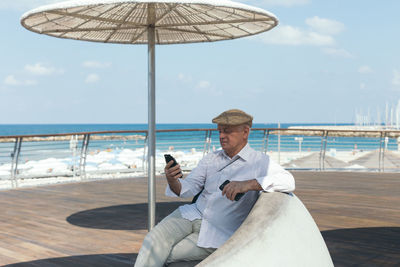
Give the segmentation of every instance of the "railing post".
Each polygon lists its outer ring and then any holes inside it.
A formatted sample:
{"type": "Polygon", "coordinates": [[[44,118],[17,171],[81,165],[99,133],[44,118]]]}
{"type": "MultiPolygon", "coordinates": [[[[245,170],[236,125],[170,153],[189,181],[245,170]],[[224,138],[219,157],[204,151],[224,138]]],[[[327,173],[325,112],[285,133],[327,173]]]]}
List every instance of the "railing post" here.
{"type": "Polygon", "coordinates": [[[384,134],[382,131],[380,134],[379,146],[378,163],[378,167],[380,173],[382,170],[382,145],[384,140],[383,136],[384,134]]]}
{"type": "MultiPolygon", "coordinates": [[[[280,134],[280,130],[278,130],[278,164],[280,164],[280,158],[281,146],[280,148],[281,144],[281,141],[280,136],[281,138],[280,134]]],[[[278,123],[278,129],[280,129],[280,123],[278,123]]]]}
{"type": "Polygon", "coordinates": [[[81,177],[81,180],[85,178],[86,178],[86,173],[85,169],[86,165],[87,151],[89,143],[90,138],[90,134],[85,134],[83,140],[82,144],[80,160],[79,169],[79,173],[81,177]]]}
{"type": "Polygon", "coordinates": [[[19,137],[15,139],[14,149],[12,154],[11,173],[11,184],[12,188],[14,188],[18,187],[17,172],[18,167],[18,163],[21,147],[22,141],[22,137],[19,137]]]}
{"type": "Polygon", "coordinates": [[[148,131],[147,131],[145,136],[144,145],[143,155],[142,166],[144,175],[147,175],[147,162],[146,158],[147,154],[147,143],[148,135],[148,131]]]}
{"type": "Polygon", "coordinates": [[[206,130],[205,139],[204,147],[203,152],[203,156],[204,158],[205,154],[209,153],[211,144],[211,138],[212,130],[206,130]]]}
{"type": "Polygon", "coordinates": [[[14,170],[15,160],[17,148],[19,138],[16,138],[15,141],[14,145],[14,149],[12,153],[11,154],[11,165],[10,174],[11,187],[13,188],[15,187],[14,182],[15,173],[14,170]]]}
{"type": "Polygon", "coordinates": [[[206,153],[207,149],[207,142],[208,134],[209,130],[206,130],[205,133],[205,138],[203,152],[203,158],[206,153]]]}
{"type": "Polygon", "coordinates": [[[382,172],[385,172],[385,152],[387,148],[387,145],[389,142],[388,138],[385,132],[384,135],[384,146],[382,150],[382,154],[381,158],[382,156],[381,162],[382,160],[382,172]]]}
{"type": "Polygon", "coordinates": [[[263,132],[263,149],[260,150],[263,150],[264,154],[266,154],[265,150],[266,144],[266,138],[265,140],[266,136],[266,129],[264,129],[263,132]]]}
{"type": "Polygon", "coordinates": [[[264,153],[267,154],[269,142],[269,137],[270,131],[269,129],[266,131],[265,140],[264,153]]]}
{"type": "Polygon", "coordinates": [[[321,172],[324,168],[325,151],[326,149],[326,139],[327,131],[323,131],[321,138],[321,146],[320,151],[319,164],[320,170],[321,172]]]}
{"type": "Polygon", "coordinates": [[[326,131],[325,134],[325,141],[322,157],[322,165],[324,171],[325,169],[325,160],[326,150],[327,146],[328,138],[329,131],[326,131]]]}
{"type": "Polygon", "coordinates": [[[72,169],[74,179],[76,176],[76,172],[77,166],[76,162],[78,143],[78,135],[71,135],[70,144],[70,149],[72,152],[72,158],[73,167],[72,169]]]}
{"type": "Polygon", "coordinates": [[[212,135],[212,130],[209,131],[208,144],[208,148],[207,153],[211,152],[210,151],[212,139],[211,137],[212,135]]]}

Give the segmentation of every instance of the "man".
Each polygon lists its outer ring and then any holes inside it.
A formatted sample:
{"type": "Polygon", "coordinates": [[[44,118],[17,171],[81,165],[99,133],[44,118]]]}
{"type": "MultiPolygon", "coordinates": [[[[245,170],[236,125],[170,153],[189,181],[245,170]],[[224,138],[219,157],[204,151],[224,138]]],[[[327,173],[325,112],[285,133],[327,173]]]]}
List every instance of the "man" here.
{"type": "Polygon", "coordinates": [[[202,192],[195,203],[183,205],[165,218],[147,234],[138,255],[135,266],[162,266],[166,263],[179,261],[200,260],[204,259],[229,239],[245,219],[256,201],[260,191],[271,192],[279,191],[284,192],[294,191],[295,185],[293,176],[263,153],[254,150],[247,144],[253,117],[238,109],[233,109],[224,112],[211,121],[218,124],[219,137],[222,150],[216,151],[205,156],[186,178],[182,180],[180,166],[171,167],[172,161],[168,162],[165,168],[165,172],[168,183],[166,190],[167,196],[188,198],[202,192]],[[231,181],[221,191],[219,187],[227,180],[231,181]],[[235,200],[236,194],[245,193],[239,200],[235,200]]]}

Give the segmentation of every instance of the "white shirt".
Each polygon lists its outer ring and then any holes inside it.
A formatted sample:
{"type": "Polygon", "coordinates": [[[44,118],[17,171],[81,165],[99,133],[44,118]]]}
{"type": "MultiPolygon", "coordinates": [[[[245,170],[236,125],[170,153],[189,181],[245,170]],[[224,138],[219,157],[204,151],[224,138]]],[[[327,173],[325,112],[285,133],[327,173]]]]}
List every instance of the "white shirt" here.
{"type": "MultiPolygon", "coordinates": [[[[242,181],[256,179],[263,189],[263,191],[270,192],[280,191],[283,192],[289,192],[294,190],[295,184],[293,176],[279,165],[271,160],[269,156],[254,150],[248,144],[237,154],[231,159],[222,149],[206,155],[185,179],[178,179],[181,183],[181,188],[180,197],[186,198],[195,196],[204,187],[203,191],[197,200],[195,204],[187,204],[179,207],[181,213],[184,218],[192,221],[196,219],[202,219],[197,246],[201,247],[210,248],[217,248],[227,241],[239,227],[245,219],[256,201],[259,193],[258,191],[249,191],[238,201],[232,201],[223,196],[219,187],[225,180],[236,181],[242,181]]],[[[179,197],[167,185],[166,192],[167,196],[179,197]]]]}

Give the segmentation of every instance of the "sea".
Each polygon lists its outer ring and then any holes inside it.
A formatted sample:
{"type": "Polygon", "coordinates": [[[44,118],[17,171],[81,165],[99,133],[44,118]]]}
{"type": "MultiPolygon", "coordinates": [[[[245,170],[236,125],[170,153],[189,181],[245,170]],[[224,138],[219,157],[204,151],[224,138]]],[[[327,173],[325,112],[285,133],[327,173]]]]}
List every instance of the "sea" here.
{"type": "MultiPolygon", "coordinates": [[[[58,134],[87,132],[116,131],[136,131],[147,130],[147,124],[2,124],[0,127],[0,136],[40,135],[45,134],[58,134]]],[[[164,132],[156,134],[156,145],[158,150],[167,150],[172,147],[177,148],[186,152],[192,149],[204,149],[204,142],[208,137],[210,142],[209,148],[211,149],[219,146],[218,134],[213,130],[212,136],[206,136],[206,131],[192,131],[190,132],[164,132]]],[[[187,123],[185,124],[156,124],[156,130],[205,129],[216,129],[216,124],[200,124],[202,123],[192,124],[187,123]]],[[[102,141],[91,142],[90,149],[101,150],[118,147],[128,147],[134,149],[143,147],[143,138],[142,142],[138,141],[136,146],[129,147],[126,143],[120,142],[100,142],[102,141]]],[[[287,128],[291,126],[304,126],[331,125],[322,123],[315,124],[295,123],[255,123],[252,128],[287,128]]],[[[263,131],[252,131],[249,138],[250,143],[256,150],[263,150],[265,146],[263,131]]],[[[319,147],[313,147],[315,142],[319,142],[320,137],[304,137],[304,149],[319,149],[319,147]]],[[[292,150],[293,137],[289,139],[282,137],[280,141],[282,142],[281,150],[292,150]],[[290,144],[284,146],[285,142],[290,144]]],[[[269,149],[277,149],[278,141],[277,136],[271,135],[269,145],[269,149]]],[[[39,144],[48,151],[55,144],[42,142],[39,144]]],[[[3,155],[2,150],[0,144],[0,159],[3,155]]],[[[35,146],[34,144],[24,144],[25,149],[30,145],[35,146]]],[[[138,133],[137,135],[145,136],[145,133],[138,133]]],[[[64,145],[66,149],[68,145],[67,141],[64,145]]],[[[132,135],[132,133],[127,133],[122,135],[132,135]]],[[[339,125],[352,125],[350,124],[336,124],[339,125]]],[[[11,148],[8,146],[7,151],[11,148]]]]}
{"type": "MultiPolygon", "coordinates": [[[[30,135],[43,134],[73,133],[82,132],[102,131],[139,130],[147,130],[147,124],[0,124],[0,136],[30,135]]],[[[155,125],[157,130],[184,129],[201,129],[216,128],[216,124],[200,124],[202,123],[191,124],[187,123],[183,124],[169,124],[164,123],[155,125]]],[[[290,126],[306,126],[327,125],[331,125],[333,124],[319,123],[280,123],[280,128],[287,128],[290,126]]],[[[278,128],[278,123],[255,123],[252,128],[278,128]]],[[[352,124],[334,124],[337,125],[354,125],[352,124]]]]}
{"type": "MultiPolygon", "coordinates": [[[[54,134],[109,131],[139,131],[147,130],[147,124],[0,124],[0,136],[40,135],[45,134],[54,134]]],[[[206,131],[192,131],[190,132],[167,132],[157,133],[156,137],[158,149],[165,150],[175,143],[183,149],[187,150],[192,148],[203,149],[206,131]]],[[[360,149],[371,150],[379,148],[379,138],[361,138],[357,137],[339,138],[329,137],[327,148],[337,147],[343,150],[360,149]]],[[[282,136],[279,140],[281,151],[292,151],[298,142],[302,142],[303,149],[316,150],[320,150],[321,137],[316,136],[312,137],[302,136],[301,140],[293,136],[289,137],[282,136]]],[[[183,124],[164,124],[156,124],[156,130],[209,129],[216,129],[216,124],[200,124],[202,123],[191,124],[187,123],[183,124]]],[[[328,126],[333,124],[321,123],[255,123],[252,128],[279,128],[287,128],[291,126],[328,126]]],[[[249,142],[256,149],[261,150],[265,147],[265,143],[263,139],[263,131],[252,131],[249,138],[249,142]]],[[[269,149],[275,150],[278,149],[278,135],[271,135],[269,138],[269,149]]],[[[218,135],[214,130],[210,143],[214,147],[219,145],[218,135]]],[[[98,141],[93,149],[106,149],[110,142],[102,142],[98,141]]],[[[396,140],[388,140],[389,148],[397,145],[396,140]]],[[[350,126],[355,125],[348,123],[341,123],[334,126],[350,126]]],[[[119,135],[132,135],[132,133],[127,133],[119,135]]],[[[115,143],[111,146],[118,146],[118,142],[115,143]]],[[[137,135],[145,136],[144,132],[137,135]]]]}
{"type": "MultiPolygon", "coordinates": [[[[0,136],[38,135],[45,134],[75,133],[84,132],[111,131],[122,131],[126,130],[130,131],[143,130],[147,130],[147,124],[0,124],[0,136]]],[[[193,147],[201,150],[204,143],[205,135],[204,131],[194,131],[190,133],[163,132],[156,135],[157,141],[157,148],[164,150],[169,147],[173,143],[180,143],[181,147],[184,142],[193,143],[197,141],[199,143],[193,147]]],[[[341,143],[339,149],[351,150],[355,147],[359,149],[376,149],[379,145],[379,140],[372,139],[368,140],[361,138],[343,138],[339,139],[331,138],[328,143],[328,148],[337,145],[338,141],[341,143]]],[[[183,124],[170,124],[162,123],[156,125],[156,130],[199,129],[215,129],[217,125],[213,124],[200,123],[192,124],[187,123],[183,124]]],[[[316,150],[320,150],[320,137],[307,137],[305,135],[301,141],[303,149],[316,150]]],[[[263,138],[263,131],[256,132],[252,131],[249,140],[252,145],[261,150],[265,144],[262,140],[263,138]]],[[[292,137],[287,138],[283,136],[281,138],[281,150],[293,150],[298,142],[292,137]]],[[[321,123],[280,123],[280,128],[287,128],[291,126],[324,126],[333,124],[321,123]]],[[[278,123],[255,123],[252,128],[278,128],[278,123]]],[[[278,143],[277,136],[271,135],[269,145],[269,149],[277,149],[278,143]]],[[[218,135],[213,131],[212,142],[212,146],[218,146],[218,135]]],[[[106,142],[97,142],[98,147],[94,149],[103,149],[110,145],[106,142]]],[[[334,124],[340,126],[350,126],[355,124],[346,123],[334,124]]],[[[389,146],[397,145],[394,140],[389,140],[389,146]]],[[[190,149],[190,144],[182,149],[190,149]]]]}

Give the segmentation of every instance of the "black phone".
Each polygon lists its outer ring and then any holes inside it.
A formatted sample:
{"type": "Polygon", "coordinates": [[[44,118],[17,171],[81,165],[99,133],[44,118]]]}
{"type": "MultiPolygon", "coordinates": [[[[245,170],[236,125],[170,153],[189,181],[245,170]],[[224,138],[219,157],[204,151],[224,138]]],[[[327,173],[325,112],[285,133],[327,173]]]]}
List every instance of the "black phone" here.
{"type": "MultiPolygon", "coordinates": [[[[173,163],[170,167],[170,168],[176,166],[178,164],[174,157],[172,155],[168,154],[164,154],[164,157],[167,165],[172,159],[173,163]]],[[[179,174],[181,174],[183,178],[183,176],[182,172],[179,174]]]]}
{"type": "Polygon", "coordinates": [[[173,163],[171,166],[172,167],[176,166],[177,164],[177,163],[174,157],[169,154],[164,154],[164,157],[167,165],[172,159],[173,163]]]}
{"type": "MultiPolygon", "coordinates": [[[[224,188],[224,187],[231,181],[227,180],[225,182],[219,186],[219,188],[222,192],[224,188]]],[[[234,199],[236,200],[234,201],[237,201],[241,199],[241,197],[245,194],[243,193],[237,193],[234,199]]]]}
{"type": "Polygon", "coordinates": [[[226,185],[231,181],[227,180],[225,182],[219,186],[219,188],[222,192],[225,186],[226,185]]]}

